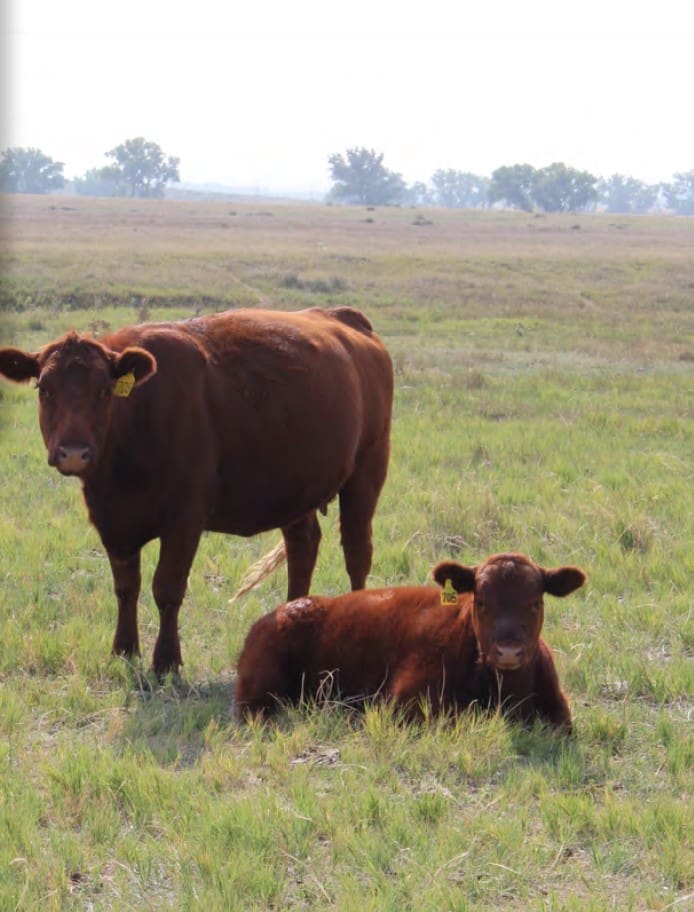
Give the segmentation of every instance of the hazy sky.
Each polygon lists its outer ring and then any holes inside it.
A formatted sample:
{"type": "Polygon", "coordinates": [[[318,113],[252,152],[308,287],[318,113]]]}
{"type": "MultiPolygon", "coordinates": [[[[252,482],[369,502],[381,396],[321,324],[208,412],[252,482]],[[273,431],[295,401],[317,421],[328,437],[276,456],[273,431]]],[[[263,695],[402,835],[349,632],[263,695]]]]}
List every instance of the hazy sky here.
{"type": "Polygon", "coordinates": [[[250,0],[224,3],[211,0],[2,0],[4,7],[6,99],[0,146],[35,146],[64,164],[67,178],[108,163],[104,153],[126,139],[142,135],[179,159],[182,180],[269,189],[326,189],[331,185],[327,157],[357,145],[385,153],[384,164],[410,181],[427,181],[438,167],[488,174],[501,165],[527,162],[538,168],[557,160],[605,176],[619,171],[653,183],[694,168],[694,4],[685,0],[469,0],[414,2],[403,0],[250,0]]]}

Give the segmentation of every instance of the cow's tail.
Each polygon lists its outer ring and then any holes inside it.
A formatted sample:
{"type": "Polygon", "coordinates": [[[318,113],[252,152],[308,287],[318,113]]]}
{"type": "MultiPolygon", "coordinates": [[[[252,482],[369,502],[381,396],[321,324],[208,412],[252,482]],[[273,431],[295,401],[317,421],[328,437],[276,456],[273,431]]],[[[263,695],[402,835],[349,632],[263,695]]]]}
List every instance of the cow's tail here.
{"type": "Polygon", "coordinates": [[[230,605],[247,593],[255,588],[286,559],[286,553],[284,539],[280,539],[277,545],[270,551],[252,565],[248,570],[242,580],[238,589],[229,600],[230,605]]]}

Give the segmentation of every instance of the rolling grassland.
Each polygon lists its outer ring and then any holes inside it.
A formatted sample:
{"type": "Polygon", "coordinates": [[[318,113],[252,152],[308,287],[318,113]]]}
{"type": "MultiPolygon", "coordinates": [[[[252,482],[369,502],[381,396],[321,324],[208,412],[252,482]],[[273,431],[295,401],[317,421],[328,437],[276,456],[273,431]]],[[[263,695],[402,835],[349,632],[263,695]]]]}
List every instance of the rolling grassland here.
{"type": "MultiPolygon", "coordinates": [[[[145,548],[140,619],[144,656],[132,665],[108,655],[116,619],[109,564],[87,519],[78,483],[49,470],[37,423],[34,389],[0,384],[0,910],[249,910],[633,912],[683,910],[694,904],[693,701],[692,389],[694,385],[694,220],[314,206],[17,197],[3,200],[0,343],[34,349],[69,328],[97,332],[143,319],[170,319],[237,306],[300,307],[348,303],[364,310],[393,353],[396,381],[391,467],[375,521],[371,586],[426,582],[433,563],[448,557],[473,564],[495,550],[522,550],[544,565],[577,563],[588,572],[588,585],[563,601],[547,598],[545,630],[572,706],[577,735],[569,741],[480,714],[408,727],[378,705],[359,715],[332,704],[285,710],[275,726],[241,725],[233,717],[235,662],[250,623],[284,599],[284,568],[231,607],[228,602],[250,564],[276,544],[276,531],[250,540],[204,535],[180,615],[184,665],[180,679],[158,683],[148,672],[158,619],[149,586],[158,546],[145,548]]],[[[326,516],[313,591],[334,594],[347,586],[338,539],[337,503],[326,516]]]]}

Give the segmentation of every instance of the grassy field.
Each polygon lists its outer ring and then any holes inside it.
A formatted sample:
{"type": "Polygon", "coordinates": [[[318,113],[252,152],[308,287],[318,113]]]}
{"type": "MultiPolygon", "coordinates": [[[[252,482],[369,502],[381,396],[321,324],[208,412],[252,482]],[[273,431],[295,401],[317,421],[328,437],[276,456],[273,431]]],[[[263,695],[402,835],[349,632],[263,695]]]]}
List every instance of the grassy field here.
{"type": "MultiPolygon", "coordinates": [[[[497,550],[520,549],[546,565],[577,562],[589,574],[588,586],[564,600],[548,600],[545,630],[571,701],[577,734],[570,742],[481,715],[407,728],[380,707],[354,717],[335,705],[286,711],[274,727],[239,725],[232,716],[235,661],[250,623],[284,598],[284,569],[232,607],[226,604],[250,564],[278,541],[277,532],[249,540],[204,536],[181,613],[183,678],[159,686],[147,673],[158,620],[148,586],[157,545],[146,548],[140,625],[145,655],[133,668],[108,656],[116,618],[108,563],[86,516],[78,484],[48,469],[36,419],[36,393],[0,382],[0,910],[302,910],[456,912],[505,909],[579,912],[681,910],[694,906],[693,789],[692,454],[694,220],[305,206],[17,197],[3,200],[0,342],[34,349],[68,328],[99,330],[145,319],[180,317],[241,305],[290,308],[349,303],[365,310],[393,353],[397,383],[390,472],[375,521],[375,556],[370,585],[425,582],[432,564],[448,556],[471,564],[497,550]]],[[[336,505],[330,506],[313,590],[333,594],[347,587],[338,540],[336,505]]]]}

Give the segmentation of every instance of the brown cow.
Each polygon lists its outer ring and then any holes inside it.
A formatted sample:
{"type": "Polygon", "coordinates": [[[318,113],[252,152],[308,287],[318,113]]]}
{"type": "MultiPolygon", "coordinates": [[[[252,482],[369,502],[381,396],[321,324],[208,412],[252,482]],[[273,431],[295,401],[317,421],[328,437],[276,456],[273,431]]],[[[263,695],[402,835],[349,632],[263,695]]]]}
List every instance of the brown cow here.
{"type": "Polygon", "coordinates": [[[275,528],[282,529],[288,561],[288,599],[308,593],[321,535],[316,513],[339,495],[342,546],[352,588],[363,588],[372,560],[371,522],[387,470],[393,384],[391,359],[365,316],[351,307],[285,313],[244,309],[180,322],[131,326],[94,340],[72,332],[32,354],[15,349],[0,349],[0,373],[17,382],[38,378],[40,424],[51,467],[80,478],[90,518],[98,531],[111,563],[119,610],[113,652],[129,656],[138,653],[137,604],[140,587],[140,548],[158,537],[162,546],[152,586],[161,621],[152,664],[159,674],[181,665],[178,614],[190,569],[203,529],[246,536],[275,528]]]}
{"type": "Polygon", "coordinates": [[[258,620],[250,630],[239,660],[236,696],[240,715],[273,713],[279,700],[294,701],[326,691],[326,680],[344,700],[379,697],[392,702],[411,716],[420,714],[425,701],[433,713],[455,711],[474,705],[499,707],[527,723],[537,718],[568,733],[572,726],[567,699],[562,693],[549,647],[540,636],[543,620],[543,592],[564,597],[585,582],[584,571],[572,566],[546,570],[521,554],[495,554],[478,566],[468,567],[452,562],[439,563],[432,574],[442,588],[427,586],[365,590],[333,598],[311,597],[290,601],[258,620]]]}

